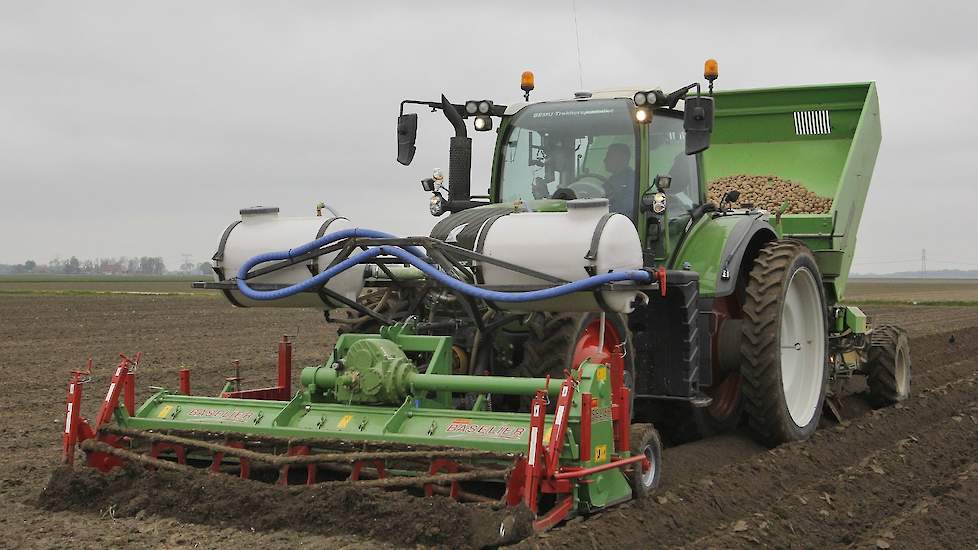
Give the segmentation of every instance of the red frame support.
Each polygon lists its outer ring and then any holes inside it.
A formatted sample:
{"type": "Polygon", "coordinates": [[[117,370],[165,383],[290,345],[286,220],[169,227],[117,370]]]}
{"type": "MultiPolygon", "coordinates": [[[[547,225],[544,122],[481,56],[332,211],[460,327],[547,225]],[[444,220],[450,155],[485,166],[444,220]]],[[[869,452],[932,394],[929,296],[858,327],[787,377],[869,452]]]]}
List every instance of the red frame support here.
{"type": "Polygon", "coordinates": [[[280,400],[288,400],[291,396],[292,362],[292,342],[290,342],[287,335],[284,334],[278,348],[278,387],[280,391],[280,400]]]}
{"type": "MultiPolygon", "coordinates": [[[[306,445],[290,445],[286,456],[310,455],[310,448],[306,445]]],[[[316,464],[311,463],[306,465],[307,475],[306,480],[306,484],[310,485],[315,484],[318,470],[316,464]]],[[[280,472],[278,480],[278,484],[283,485],[288,485],[288,477],[291,466],[287,464],[280,467],[280,472]]]]}
{"type": "MultiPolygon", "coordinates": [[[[283,335],[282,339],[279,343],[277,369],[278,369],[277,386],[248,390],[239,390],[221,393],[221,397],[228,398],[272,400],[287,401],[291,399],[292,358],[293,346],[287,335],[283,335]]],[[[236,381],[239,385],[241,379],[236,371],[235,377],[226,379],[230,381],[236,381]]]]}
{"type": "Polygon", "coordinates": [[[358,460],[354,462],[349,479],[351,481],[358,481],[362,473],[364,467],[373,467],[377,473],[378,479],[384,479],[387,477],[385,463],[383,460],[370,460],[366,461],[362,460],[358,460]]]}
{"type": "MultiPolygon", "coordinates": [[[[511,478],[507,483],[506,502],[511,505],[523,501],[535,515],[538,511],[539,493],[557,494],[557,502],[546,514],[533,521],[534,530],[538,532],[547,530],[565,519],[573,508],[574,498],[572,493],[576,484],[590,482],[582,478],[608,470],[627,467],[638,463],[644,471],[651,466],[645,454],[621,459],[619,454],[630,450],[631,391],[624,384],[623,363],[608,361],[611,382],[613,435],[616,456],[607,463],[587,468],[573,467],[561,469],[559,462],[567,431],[570,408],[577,385],[573,373],[569,373],[563,383],[556,403],[549,441],[544,449],[543,439],[547,400],[546,391],[538,391],[531,405],[530,435],[526,463],[517,463],[511,478]]],[[[592,408],[596,405],[591,393],[581,393],[581,405],[579,457],[585,463],[591,459],[592,408]]]]}
{"type": "Polygon", "coordinates": [[[585,462],[590,461],[591,439],[592,409],[594,405],[592,401],[592,397],[590,393],[584,392],[581,397],[580,442],[580,458],[581,462],[585,462]]]}
{"type": "MultiPolygon", "coordinates": [[[[428,473],[430,475],[434,475],[440,472],[453,473],[459,473],[459,464],[449,459],[437,458],[432,461],[428,473]]],[[[450,485],[450,497],[457,500],[460,488],[458,481],[452,481],[450,485]]],[[[425,496],[429,497],[434,494],[434,485],[430,483],[424,485],[425,496]]]]}
{"type": "Polygon", "coordinates": [[[570,468],[565,471],[557,472],[553,477],[557,480],[568,480],[587,476],[611,469],[623,467],[638,462],[643,462],[643,471],[646,471],[649,466],[646,465],[648,459],[643,453],[632,457],[611,461],[607,463],[587,468],[570,468]]]}
{"type": "Polygon", "coordinates": [[[73,370],[71,379],[68,385],[66,401],[66,413],[65,428],[63,436],[63,464],[74,465],[74,452],[80,429],[80,424],[84,421],[81,416],[80,409],[83,392],[83,384],[91,373],[93,361],[91,357],[87,362],[85,370],[73,370]]]}
{"type": "Polygon", "coordinates": [[[570,409],[574,393],[574,382],[571,374],[562,384],[556,406],[553,425],[551,429],[549,444],[546,453],[546,473],[550,476],[557,471],[560,455],[566,435],[570,409]]]}
{"type": "MultiPolygon", "coordinates": [[[[249,479],[250,475],[250,460],[245,458],[239,458],[239,477],[242,479],[249,479]]],[[[224,460],[224,453],[219,451],[214,453],[210,470],[215,473],[219,472],[224,460]]],[[[244,443],[240,441],[229,440],[224,443],[230,447],[242,449],[245,448],[244,443]]]]}
{"type": "MultiPolygon", "coordinates": [[[[124,391],[128,392],[125,399],[128,399],[128,393],[132,392],[134,402],[134,390],[129,388],[134,385],[134,377],[131,372],[131,367],[137,365],[142,353],[137,353],[134,362],[121,353],[120,355],[121,359],[113,375],[109,388],[98,413],[94,429],[96,431],[111,420],[113,414],[118,405],[120,394],[124,391]]],[[[128,414],[134,414],[130,410],[128,414]]],[[[127,411],[130,409],[127,404],[127,411]]]]}
{"type": "Polygon", "coordinates": [[[187,368],[181,368],[179,371],[179,392],[184,395],[191,395],[190,376],[191,371],[187,368]]]}
{"type": "Polygon", "coordinates": [[[159,458],[160,455],[165,452],[173,452],[176,457],[179,464],[186,465],[186,450],[184,446],[178,444],[163,442],[154,442],[151,446],[150,456],[153,458],[159,458]]]}
{"type": "Polygon", "coordinates": [[[127,412],[130,416],[135,416],[135,372],[131,369],[127,369],[124,388],[124,405],[127,412]]]}
{"type": "Polygon", "coordinates": [[[523,492],[523,499],[528,508],[536,514],[538,494],[543,466],[545,461],[543,445],[544,425],[546,410],[546,399],[547,395],[544,390],[538,390],[532,401],[531,412],[529,446],[525,471],[525,482],[523,492]]]}

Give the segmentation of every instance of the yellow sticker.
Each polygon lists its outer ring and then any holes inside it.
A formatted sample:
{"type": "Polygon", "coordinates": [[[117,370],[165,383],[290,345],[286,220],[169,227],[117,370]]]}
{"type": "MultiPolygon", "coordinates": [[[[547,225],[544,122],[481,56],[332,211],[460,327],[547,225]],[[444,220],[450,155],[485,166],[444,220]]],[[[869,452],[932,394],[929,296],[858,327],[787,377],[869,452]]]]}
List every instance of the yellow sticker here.
{"type": "Polygon", "coordinates": [[[607,462],[607,445],[599,445],[594,448],[594,462],[607,462]]]}
{"type": "Polygon", "coordinates": [[[352,419],[354,417],[351,415],[346,415],[341,418],[337,424],[337,429],[344,429],[352,419]]]}
{"type": "Polygon", "coordinates": [[[552,426],[548,426],[545,431],[543,439],[543,444],[548,445],[550,441],[550,437],[552,428],[552,426]]]}
{"type": "Polygon", "coordinates": [[[606,378],[607,374],[607,370],[605,367],[601,367],[597,369],[596,374],[596,378],[600,381],[604,381],[606,378]]]}
{"type": "Polygon", "coordinates": [[[165,405],[158,414],[158,418],[163,418],[170,414],[171,410],[172,412],[173,406],[171,405],[165,405]]]}

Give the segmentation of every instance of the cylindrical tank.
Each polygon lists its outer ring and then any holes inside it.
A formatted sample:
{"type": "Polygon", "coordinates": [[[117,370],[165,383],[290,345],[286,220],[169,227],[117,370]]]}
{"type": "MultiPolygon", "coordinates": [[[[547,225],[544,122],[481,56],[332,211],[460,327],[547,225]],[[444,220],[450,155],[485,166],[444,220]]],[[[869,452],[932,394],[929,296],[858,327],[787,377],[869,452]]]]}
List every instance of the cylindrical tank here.
{"type": "MultiPolygon", "coordinates": [[[[355,227],[350,221],[342,217],[281,217],[277,207],[254,207],[240,210],[241,220],[233,223],[226,229],[214,258],[217,280],[226,280],[236,277],[240,266],[253,256],[271,251],[286,250],[333,232],[355,227]]],[[[319,293],[305,292],[283,299],[264,301],[250,300],[236,290],[227,290],[224,295],[235,305],[253,307],[306,307],[326,310],[343,306],[339,302],[319,293]]],[[[289,285],[301,282],[326,269],[339,252],[333,252],[305,262],[253,278],[248,279],[249,283],[289,285]]],[[[364,265],[358,265],[334,277],[326,284],[326,288],[355,302],[363,286],[364,265]]]]}
{"type": "MultiPolygon", "coordinates": [[[[592,275],[625,270],[642,269],[643,259],[640,238],[632,221],[622,214],[609,214],[607,198],[568,200],[566,212],[519,212],[500,217],[482,227],[477,242],[476,251],[490,257],[569,281],[580,280],[592,275]]],[[[639,292],[632,290],[605,290],[597,297],[594,292],[581,292],[550,300],[524,303],[497,303],[498,307],[511,310],[572,312],[601,310],[600,299],[611,310],[624,313],[630,312],[639,292]]],[[[482,261],[480,267],[483,284],[494,286],[552,284],[538,278],[510,270],[482,261]]]]}

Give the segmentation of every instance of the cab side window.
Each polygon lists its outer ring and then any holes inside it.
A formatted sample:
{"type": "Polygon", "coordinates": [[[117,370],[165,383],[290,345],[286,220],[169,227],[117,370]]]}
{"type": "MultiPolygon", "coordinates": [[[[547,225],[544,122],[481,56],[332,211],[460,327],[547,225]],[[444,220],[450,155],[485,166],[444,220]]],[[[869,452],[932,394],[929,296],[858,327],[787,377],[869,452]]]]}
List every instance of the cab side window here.
{"type": "Polygon", "coordinates": [[[672,177],[671,186],[667,193],[670,218],[680,217],[700,203],[696,155],[685,155],[685,137],[682,118],[663,115],[655,116],[649,127],[649,139],[651,166],[649,185],[658,175],[666,175],[672,177]]]}

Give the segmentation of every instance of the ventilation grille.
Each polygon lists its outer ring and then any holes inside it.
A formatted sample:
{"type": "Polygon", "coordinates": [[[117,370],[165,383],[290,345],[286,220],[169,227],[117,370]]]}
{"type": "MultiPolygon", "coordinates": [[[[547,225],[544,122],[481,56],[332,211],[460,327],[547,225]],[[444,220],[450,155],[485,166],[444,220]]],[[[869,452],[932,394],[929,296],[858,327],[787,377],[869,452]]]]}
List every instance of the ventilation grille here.
{"type": "Polygon", "coordinates": [[[831,124],[829,110],[818,110],[816,111],[800,111],[794,112],[794,119],[796,135],[826,135],[831,133],[831,124]]]}

